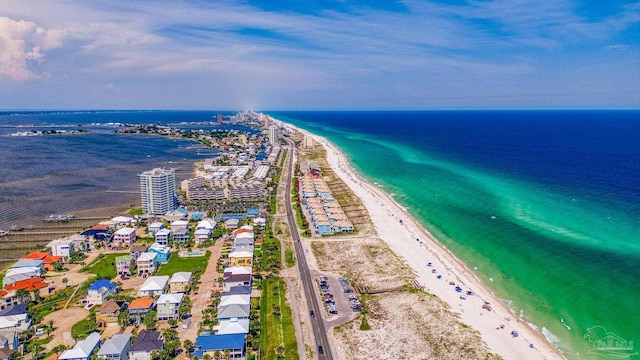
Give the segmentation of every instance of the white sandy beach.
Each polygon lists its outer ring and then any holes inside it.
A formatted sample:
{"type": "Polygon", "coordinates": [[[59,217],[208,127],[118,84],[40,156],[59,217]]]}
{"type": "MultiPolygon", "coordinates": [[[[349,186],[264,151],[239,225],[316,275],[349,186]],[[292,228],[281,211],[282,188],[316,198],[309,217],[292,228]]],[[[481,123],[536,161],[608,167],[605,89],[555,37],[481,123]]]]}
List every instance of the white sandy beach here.
{"type": "Polygon", "coordinates": [[[448,303],[452,310],[459,313],[463,322],[478,330],[491,351],[500,355],[506,359],[564,359],[561,353],[538,332],[520,319],[467,269],[463,263],[456,258],[389,196],[378,188],[366,182],[355,173],[339,150],[325,139],[297,128],[295,129],[310,136],[326,149],[328,162],[335,172],[361,199],[368,211],[380,238],[415,271],[417,281],[428,291],[448,303]],[[455,285],[462,287],[462,292],[456,292],[455,285]],[[490,312],[482,306],[488,303],[491,308],[490,312]],[[466,291],[471,291],[474,295],[466,295],[466,291]],[[513,336],[512,331],[517,332],[517,337],[513,336]],[[466,299],[461,299],[461,295],[465,295],[466,299]],[[436,278],[441,274],[441,279],[436,278]]]}

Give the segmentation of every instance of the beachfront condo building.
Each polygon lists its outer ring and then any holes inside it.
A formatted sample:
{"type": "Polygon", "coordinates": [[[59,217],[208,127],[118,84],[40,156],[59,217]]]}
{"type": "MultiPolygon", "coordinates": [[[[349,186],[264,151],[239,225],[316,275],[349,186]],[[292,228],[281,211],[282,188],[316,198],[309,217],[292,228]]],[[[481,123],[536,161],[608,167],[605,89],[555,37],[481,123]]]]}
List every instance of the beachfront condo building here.
{"type": "Polygon", "coordinates": [[[270,126],[268,129],[268,137],[269,141],[273,146],[273,144],[277,144],[278,138],[278,128],[275,126],[270,126]]]}
{"type": "Polygon", "coordinates": [[[146,171],[139,175],[140,179],[141,193],[143,212],[147,214],[163,215],[176,209],[177,202],[175,192],[175,169],[154,168],[156,169],[146,171]]]}

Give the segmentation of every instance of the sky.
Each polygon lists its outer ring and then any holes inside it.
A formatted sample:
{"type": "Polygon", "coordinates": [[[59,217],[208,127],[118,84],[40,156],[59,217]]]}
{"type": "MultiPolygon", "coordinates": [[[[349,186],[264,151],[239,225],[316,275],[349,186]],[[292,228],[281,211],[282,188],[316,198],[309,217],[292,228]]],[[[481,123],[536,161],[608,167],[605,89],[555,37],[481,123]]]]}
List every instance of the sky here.
{"type": "Polygon", "coordinates": [[[74,1],[0,0],[0,109],[97,109],[276,110],[477,109],[640,109],[640,1],[571,0],[535,1],[531,0],[343,1],[334,0],[264,1],[74,1]]]}

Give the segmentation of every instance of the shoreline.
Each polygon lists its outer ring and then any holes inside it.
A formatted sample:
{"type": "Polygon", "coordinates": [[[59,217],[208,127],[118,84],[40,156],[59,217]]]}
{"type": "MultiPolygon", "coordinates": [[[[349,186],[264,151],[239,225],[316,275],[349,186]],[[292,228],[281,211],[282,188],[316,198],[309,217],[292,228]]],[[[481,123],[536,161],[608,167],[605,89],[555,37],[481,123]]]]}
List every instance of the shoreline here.
{"type": "Polygon", "coordinates": [[[362,201],[370,216],[378,236],[401,258],[413,269],[417,281],[430,293],[434,294],[447,303],[452,311],[460,315],[462,321],[478,331],[490,350],[506,359],[528,358],[545,359],[561,359],[565,358],[555,346],[540,332],[521,319],[500,299],[460,260],[412,217],[405,208],[380,188],[367,182],[350,167],[346,158],[338,148],[326,139],[290,124],[286,123],[290,127],[312,138],[326,150],[328,163],[333,170],[362,201]],[[472,291],[473,295],[461,300],[460,295],[449,282],[453,282],[465,291],[472,291]],[[490,303],[491,311],[484,309],[485,302],[490,303]],[[517,331],[517,338],[512,335],[513,331],[517,331]],[[433,266],[426,266],[429,261],[433,266]],[[437,275],[443,276],[438,280],[437,275]]]}

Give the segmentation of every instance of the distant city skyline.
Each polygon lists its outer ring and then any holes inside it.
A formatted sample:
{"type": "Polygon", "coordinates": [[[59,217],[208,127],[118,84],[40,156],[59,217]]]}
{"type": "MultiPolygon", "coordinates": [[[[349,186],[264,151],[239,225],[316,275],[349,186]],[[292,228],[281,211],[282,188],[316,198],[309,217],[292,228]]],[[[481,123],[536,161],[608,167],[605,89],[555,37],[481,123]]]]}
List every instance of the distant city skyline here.
{"type": "Polygon", "coordinates": [[[231,1],[196,2],[178,1],[132,2],[30,1],[7,0],[0,7],[0,109],[170,109],[269,110],[532,109],[639,109],[640,101],[640,2],[636,1],[472,1],[408,1],[386,2],[356,1],[299,2],[231,1]]]}

